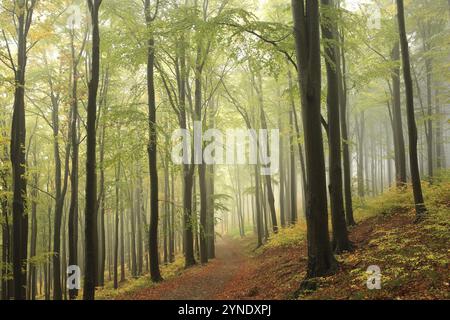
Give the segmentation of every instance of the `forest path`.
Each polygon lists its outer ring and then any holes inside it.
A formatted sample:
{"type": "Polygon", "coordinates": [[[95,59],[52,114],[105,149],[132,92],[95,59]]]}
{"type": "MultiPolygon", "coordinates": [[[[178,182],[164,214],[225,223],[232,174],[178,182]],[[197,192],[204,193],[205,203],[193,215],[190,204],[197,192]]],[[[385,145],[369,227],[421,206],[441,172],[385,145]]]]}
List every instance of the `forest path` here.
{"type": "Polygon", "coordinates": [[[248,258],[242,245],[235,240],[226,237],[217,240],[216,249],[216,259],[211,260],[207,265],[197,265],[182,272],[181,274],[152,287],[138,290],[121,297],[119,299],[136,300],[211,300],[218,299],[218,295],[222,293],[227,284],[233,279],[238,271],[247,260],[248,258]]]}

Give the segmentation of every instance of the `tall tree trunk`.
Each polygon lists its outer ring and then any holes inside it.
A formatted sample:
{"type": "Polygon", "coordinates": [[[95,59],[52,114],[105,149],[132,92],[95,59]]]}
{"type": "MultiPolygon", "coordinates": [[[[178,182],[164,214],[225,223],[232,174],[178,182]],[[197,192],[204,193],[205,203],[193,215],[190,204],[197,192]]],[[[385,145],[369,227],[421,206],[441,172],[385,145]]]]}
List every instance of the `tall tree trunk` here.
{"type": "Polygon", "coordinates": [[[436,132],[436,168],[439,170],[446,167],[445,162],[444,136],[443,134],[442,121],[441,107],[440,102],[439,91],[437,88],[435,91],[436,117],[437,115],[438,119],[437,117],[436,132]]]}
{"type": "Polygon", "coordinates": [[[175,213],[176,209],[175,204],[175,182],[174,169],[172,165],[170,174],[171,176],[171,207],[170,205],[171,211],[170,213],[171,217],[171,228],[170,233],[169,254],[169,260],[171,263],[175,262],[175,256],[177,247],[176,244],[176,235],[177,237],[175,230],[177,225],[176,221],[176,217],[175,213]]]}
{"type": "MultiPolygon", "coordinates": [[[[301,171],[302,176],[303,192],[303,202],[306,198],[306,188],[307,182],[305,161],[301,139],[300,127],[298,119],[293,90],[294,90],[294,85],[292,79],[292,75],[290,69],[288,71],[288,78],[289,88],[290,94],[289,94],[291,105],[291,110],[290,117],[292,114],[295,123],[295,127],[297,144],[299,155],[301,171]]],[[[290,157],[291,155],[291,170],[293,165],[294,169],[296,164],[292,164],[295,160],[295,156],[292,152],[294,147],[292,145],[293,141],[291,136],[290,140],[291,152],[290,157]]],[[[292,199],[292,195],[288,198],[292,199]]],[[[292,128],[292,123],[290,125],[292,128]]]]}
{"type": "Polygon", "coordinates": [[[131,273],[133,277],[137,277],[137,269],[136,246],[136,203],[135,194],[133,188],[133,181],[130,185],[129,193],[130,197],[130,207],[129,211],[130,239],[130,249],[131,269],[131,273]]]}
{"type": "MultiPolygon", "coordinates": [[[[282,228],[286,228],[285,211],[285,198],[286,200],[285,186],[286,178],[284,156],[284,136],[281,136],[280,139],[279,161],[280,165],[279,176],[279,189],[280,193],[279,195],[280,217],[280,223],[282,228]]],[[[279,128],[283,127],[281,112],[280,112],[278,120],[278,124],[279,128]]]]}
{"type": "MultiPolygon", "coordinates": [[[[98,206],[100,216],[99,217],[99,239],[100,243],[98,247],[100,252],[99,253],[98,273],[97,282],[97,286],[104,287],[105,260],[106,262],[106,245],[105,222],[105,208],[106,204],[105,183],[105,163],[104,159],[105,155],[105,138],[106,126],[103,122],[101,125],[100,144],[100,164],[99,162],[100,170],[100,182],[99,180],[100,187],[99,202],[98,206]]],[[[104,114],[106,111],[106,107],[105,103],[106,99],[108,82],[108,77],[106,74],[106,78],[104,86],[104,91],[102,94],[102,102],[101,104],[104,109],[104,114]]]]}
{"type": "MultiPolygon", "coordinates": [[[[60,101],[59,94],[55,95],[51,78],[50,77],[49,82],[51,90],[52,116],[52,120],[55,169],[55,189],[56,193],[55,198],[55,212],[54,223],[53,246],[53,282],[54,280],[53,297],[54,300],[62,300],[61,267],[61,229],[63,214],[65,196],[67,191],[69,171],[70,151],[71,148],[70,143],[67,143],[65,152],[64,169],[64,177],[62,177],[62,163],[60,154],[59,137],[60,133],[59,116],[59,105],[60,101]]],[[[69,118],[72,118],[71,112],[69,118]]],[[[68,134],[70,139],[70,131],[68,134]]]]}
{"type": "MultiPolygon", "coordinates": [[[[30,258],[34,258],[36,256],[37,242],[37,204],[38,192],[37,188],[39,183],[39,175],[36,171],[32,174],[33,180],[33,188],[31,194],[31,225],[30,258]]],[[[30,263],[28,287],[29,295],[28,300],[35,300],[37,292],[36,293],[37,279],[37,268],[35,263],[30,263]]],[[[37,155],[36,144],[35,142],[33,153],[33,166],[36,167],[37,165],[37,155]]]]}
{"type": "Polygon", "coordinates": [[[433,139],[433,122],[432,115],[433,117],[432,92],[432,74],[433,70],[432,65],[432,58],[429,56],[430,52],[430,48],[427,42],[428,35],[428,31],[426,27],[423,28],[426,29],[422,31],[423,48],[425,56],[426,85],[427,97],[427,115],[426,128],[427,147],[428,177],[431,182],[433,179],[433,168],[434,164],[433,159],[433,139]]]}
{"type": "Polygon", "coordinates": [[[97,97],[99,82],[100,60],[100,44],[99,21],[99,10],[102,0],[88,0],[88,4],[92,23],[92,45],[91,76],[88,89],[87,118],[87,145],[86,168],[86,193],[85,216],[85,271],[83,297],[84,300],[95,300],[95,287],[97,276],[97,260],[98,253],[95,249],[98,241],[97,222],[97,190],[96,157],[96,128],[97,106],[97,97]]]}
{"type": "Polygon", "coordinates": [[[260,176],[260,170],[259,165],[255,165],[255,173],[254,171],[255,177],[255,194],[256,210],[255,215],[256,213],[256,218],[257,240],[257,246],[258,248],[262,246],[263,244],[263,238],[262,211],[261,207],[262,203],[261,199],[260,176]]]}
{"type": "Polygon", "coordinates": [[[143,188],[141,172],[142,170],[140,163],[138,163],[138,175],[136,201],[136,215],[137,237],[137,275],[141,277],[143,270],[143,246],[142,231],[142,227],[141,223],[143,213],[144,213],[143,207],[142,186],[143,188]]]}
{"type": "MultiPolygon", "coordinates": [[[[256,79],[252,75],[252,81],[256,91],[258,97],[259,105],[260,110],[259,110],[261,125],[261,129],[266,130],[268,129],[267,123],[266,114],[264,110],[264,101],[262,83],[262,79],[260,73],[258,73],[256,79]]],[[[275,200],[272,186],[272,182],[271,175],[266,174],[264,178],[265,178],[265,183],[267,187],[267,199],[269,207],[273,228],[273,232],[276,233],[278,232],[278,226],[275,207],[275,200]]],[[[264,152],[267,152],[267,155],[270,155],[270,151],[269,144],[270,146],[269,137],[267,137],[267,141],[264,142],[265,146],[264,152]]]]}
{"type": "Polygon", "coordinates": [[[352,192],[351,169],[350,146],[350,140],[347,119],[348,115],[347,108],[347,80],[346,71],[347,67],[344,43],[344,36],[341,34],[341,50],[336,49],[338,79],[340,110],[340,117],[342,140],[343,166],[344,180],[344,187],[345,209],[346,222],[348,226],[352,226],[356,225],[353,214],[352,192]]]}
{"type": "MultiPolygon", "coordinates": [[[[208,210],[206,174],[206,164],[204,161],[202,152],[199,158],[197,154],[195,156],[195,162],[198,166],[200,201],[199,247],[200,251],[200,260],[202,264],[208,263],[207,243],[206,239],[207,221],[207,216],[208,210]]],[[[203,47],[203,42],[198,40],[197,47],[197,54],[195,66],[195,95],[194,102],[196,126],[201,126],[197,130],[203,131],[202,120],[202,94],[203,90],[202,83],[202,79],[204,62],[204,58],[202,53],[203,47]]],[[[195,147],[201,147],[203,152],[203,145],[202,141],[198,141],[200,145],[195,147]]]]}
{"type": "MultiPolygon", "coordinates": [[[[2,212],[2,221],[1,225],[2,229],[2,258],[1,273],[2,277],[1,282],[1,300],[8,300],[13,297],[12,286],[12,280],[5,275],[10,275],[10,267],[12,258],[11,255],[11,242],[10,219],[10,212],[9,214],[10,207],[8,201],[8,197],[6,194],[2,194],[0,198],[0,208],[2,212]]],[[[8,166],[4,165],[9,162],[8,149],[6,143],[1,150],[1,159],[2,165],[0,169],[0,183],[2,190],[9,190],[9,176],[10,172],[8,166]]],[[[7,132],[4,130],[6,123],[0,120],[0,125],[2,129],[2,136],[3,141],[7,141],[7,132]]]]}
{"type": "Polygon", "coordinates": [[[355,115],[356,120],[358,143],[358,150],[357,154],[358,158],[357,163],[357,178],[358,196],[363,199],[365,195],[365,183],[364,179],[365,175],[364,171],[365,165],[364,151],[365,151],[364,147],[365,119],[365,114],[362,110],[359,115],[359,120],[357,115],[355,115]]]}
{"type": "MultiPolygon", "coordinates": [[[[207,172],[208,196],[208,200],[207,231],[207,239],[208,255],[208,259],[214,259],[216,255],[215,250],[215,165],[209,165],[207,172]]],[[[215,116],[217,113],[217,107],[213,99],[209,110],[209,118],[210,128],[213,129],[215,128],[215,116]]]]}
{"type": "MultiPolygon", "coordinates": [[[[79,147],[78,124],[78,97],[77,93],[78,83],[78,66],[81,54],[76,58],[74,44],[74,31],[72,31],[71,36],[72,73],[71,113],[70,135],[71,133],[70,141],[72,150],[71,157],[71,170],[70,174],[71,192],[68,221],[68,240],[69,262],[69,266],[78,265],[78,200],[79,182],[78,178],[79,164],[79,147]]],[[[69,290],[69,299],[76,299],[78,295],[78,289],[74,288],[69,290]]]]}
{"type": "Polygon", "coordinates": [[[116,177],[115,178],[115,211],[116,209],[115,215],[115,219],[114,226],[115,224],[114,239],[114,279],[113,281],[114,289],[118,289],[118,267],[119,245],[119,223],[120,217],[119,219],[120,205],[120,162],[115,170],[116,177]]]}
{"type": "MultiPolygon", "coordinates": [[[[151,215],[150,220],[149,237],[150,270],[152,282],[160,282],[162,278],[159,267],[158,238],[159,212],[158,187],[157,151],[157,136],[156,113],[156,103],[154,79],[155,51],[155,41],[153,36],[150,31],[147,46],[147,85],[149,117],[149,143],[148,148],[150,183],[150,211],[151,215]]],[[[150,9],[150,0],[145,0],[145,13],[147,28],[149,31],[156,16],[152,16],[150,9]]],[[[157,7],[160,2],[157,2],[157,7]]],[[[156,13],[159,8],[156,8],[156,13]]]]}
{"type": "Polygon", "coordinates": [[[414,104],[413,87],[410,62],[409,49],[406,32],[404,9],[404,5],[403,0],[397,0],[398,20],[403,64],[405,88],[406,92],[406,100],[407,112],[410,159],[410,167],[413,190],[416,212],[416,220],[417,222],[421,220],[427,212],[424,202],[419,171],[417,148],[417,130],[415,118],[414,104]]]}
{"type": "Polygon", "coordinates": [[[15,86],[13,112],[11,132],[11,151],[10,153],[12,168],[13,200],[12,209],[13,226],[12,235],[12,252],[14,292],[14,300],[26,300],[26,279],[27,281],[26,268],[22,267],[26,265],[28,236],[28,216],[26,208],[27,183],[26,176],[26,158],[25,154],[26,136],[25,103],[25,79],[27,59],[27,38],[31,23],[33,12],[36,1],[19,1],[14,12],[17,30],[17,64],[14,69],[15,73],[15,86]]]}
{"type": "MultiPolygon", "coordinates": [[[[407,181],[406,170],[406,160],[405,143],[403,135],[401,108],[400,81],[400,64],[394,68],[392,74],[392,82],[393,86],[392,99],[393,111],[392,109],[393,125],[394,148],[395,158],[396,182],[398,187],[401,187],[405,185],[407,181]]],[[[400,57],[400,46],[399,42],[396,42],[392,51],[392,55],[391,56],[393,61],[399,61],[400,57]]]]}
{"type": "MultiPolygon", "coordinates": [[[[185,267],[188,268],[196,264],[194,253],[193,215],[192,211],[193,179],[195,166],[187,164],[189,159],[185,158],[183,166],[183,175],[182,179],[183,183],[183,250],[185,258],[185,267]]],[[[183,130],[187,130],[187,114],[186,109],[187,85],[186,47],[187,45],[183,35],[179,42],[179,58],[180,69],[179,92],[179,102],[180,106],[179,121],[180,128],[183,130]]],[[[187,144],[186,138],[184,142],[183,150],[189,150],[192,146],[187,144]]],[[[191,160],[193,159],[193,153],[192,151],[191,160]]]]}
{"type": "Polygon", "coordinates": [[[290,149],[290,180],[289,178],[290,184],[290,213],[291,217],[290,220],[292,224],[296,223],[298,218],[297,207],[297,176],[296,167],[297,169],[295,158],[295,147],[294,138],[299,135],[294,135],[294,111],[289,112],[289,117],[291,132],[289,141],[290,149]]]}
{"type": "Polygon", "coordinates": [[[124,211],[122,194],[119,195],[120,203],[119,209],[120,213],[120,241],[119,239],[120,245],[120,263],[121,275],[120,282],[124,282],[126,278],[125,261],[125,228],[124,211]]]}
{"type": "MultiPolygon", "coordinates": [[[[351,249],[351,245],[348,236],[345,217],[343,192],[341,148],[341,138],[339,94],[339,79],[337,70],[338,62],[336,53],[337,49],[335,45],[337,38],[332,28],[335,28],[335,23],[326,22],[322,22],[322,31],[323,37],[326,43],[333,43],[325,46],[327,79],[327,96],[329,145],[329,187],[331,210],[333,233],[333,248],[336,253],[341,253],[351,249]]],[[[329,9],[334,8],[333,0],[321,0],[321,4],[329,9]]]]}
{"type": "Polygon", "coordinates": [[[301,90],[306,160],[307,181],[306,216],[307,225],[308,261],[307,278],[329,275],[335,272],[337,268],[337,263],[332,253],[329,238],[328,228],[327,195],[325,166],[320,108],[321,100],[320,26],[319,19],[319,5],[317,1],[305,0],[292,0],[292,8],[294,24],[294,33],[296,48],[299,82],[301,90]]]}

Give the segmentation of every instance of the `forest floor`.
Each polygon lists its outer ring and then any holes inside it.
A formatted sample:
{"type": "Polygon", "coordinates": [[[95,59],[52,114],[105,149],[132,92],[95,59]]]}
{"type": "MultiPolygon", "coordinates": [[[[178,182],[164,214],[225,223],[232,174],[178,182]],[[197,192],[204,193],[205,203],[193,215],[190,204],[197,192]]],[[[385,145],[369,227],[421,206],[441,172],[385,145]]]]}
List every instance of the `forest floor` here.
{"type": "Polygon", "coordinates": [[[206,300],[217,299],[224,289],[240,270],[248,257],[242,243],[229,237],[219,238],[216,248],[216,259],[211,260],[207,265],[198,265],[187,269],[159,284],[146,288],[142,288],[132,292],[128,292],[117,297],[117,299],[134,300],[206,300]]]}
{"type": "Polygon", "coordinates": [[[209,300],[214,299],[253,300],[318,299],[450,299],[450,182],[424,186],[426,201],[429,212],[427,219],[419,224],[414,224],[414,212],[410,191],[400,191],[393,189],[380,196],[355,205],[355,215],[358,225],[350,229],[350,238],[355,247],[355,251],[338,256],[339,272],[332,277],[312,279],[312,291],[299,291],[300,286],[306,274],[307,256],[305,238],[305,225],[301,223],[291,228],[284,229],[274,236],[261,248],[253,251],[254,238],[237,239],[225,238],[218,243],[217,250],[218,257],[205,266],[197,266],[180,272],[160,284],[127,292],[117,297],[119,299],[164,299],[209,300]],[[373,265],[379,266],[381,270],[381,290],[369,290],[366,283],[368,278],[367,268],[373,265]]]}

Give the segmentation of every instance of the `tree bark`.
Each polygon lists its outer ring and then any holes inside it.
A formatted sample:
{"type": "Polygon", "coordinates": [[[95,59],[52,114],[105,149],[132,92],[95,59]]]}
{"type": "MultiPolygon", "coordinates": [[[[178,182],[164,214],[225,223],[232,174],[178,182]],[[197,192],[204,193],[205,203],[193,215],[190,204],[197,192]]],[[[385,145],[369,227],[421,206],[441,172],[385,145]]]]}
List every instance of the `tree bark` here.
{"type": "Polygon", "coordinates": [[[292,224],[296,224],[298,219],[297,206],[297,176],[296,167],[297,169],[295,158],[295,147],[294,138],[297,137],[298,139],[298,135],[294,135],[294,112],[293,110],[289,113],[289,117],[291,132],[289,141],[290,149],[290,168],[289,172],[290,176],[289,182],[290,180],[290,214],[291,216],[290,221],[292,224]]]}
{"type": "Polygon", "coordinates": [[[343,170],[344,176],[344,187],[345,209],[346,222],[348,226],[352,226],[356,225],[354,218],[353,211],[352,188],[351,173],[350,140],[347,119],[348,115],[347,108],[347,95],[346,58],[344,44],[344,37],[340,35],[341,41],[341,50],[336,49],[338,79],[340,110],[341,133],[342,137],[343,170]]]}
{"type": "Polygon", "coordinates": [[[358,196],[363,199],[365,195],[365,184],[364,179],[366,175],[364,171],[365,165],[364,150],[365,152],[364,144],[365,122],[365,116],[364,111],[361,111],[359,115],[355,115],[356,121],[356,126],[358,141],[358,150],[357,157],[358,155],[357,166],[357,176],[358,196]]]}
{"type": "MultiPolygon", "coordinates": [[[[81,55],[80,53],[76,58],[74,44],[74,35],[72,30],[71,37],[72,76],[71,110],[70,139],[72,151],[71,156],[71,170],[70,174],[71,192],[68,221],[68,241],[69,261],[69,265],[78,265],[78,201],[79,181],[78,177],[79,167],[79,147],[78,122],[78,97],[77,93],[78,89],[78,66],[81,55]]],[[[74,300],[78,295],[78,289],[74,288],[75,289],[69,289],[69,299],[74,300]]]]}
{"type": "Polygon", "coordinates": [[[96,161],[96,128],[97,106],[97,97],[99,82],[100,60],[100,44],[99,21],[99,10],[102,0],[88,0],[88,4],[92,23],[92,44],[91,77],[88,88],[87,119],[87,144],[86,167],[86,193],[85,216],[85,271],[83,297],[84,300],[95,300],[95,288],[97,276],[97,262],[98,253],[95,249],[98,241],[97,222],[97,184],[96,161]]]}
{"type": "Polygon", "coordinates": [[[115,184],[115,204],[116,208],[115,217],[114,248],[114,279],[113,281],[114,289],[118,289],[118,266],[119,244],[119,223],[120,217],[119,219],[120,203],[120,162],[115,170],[116,175],[115,184]]]}
{"type": "Polygon", "coordinates": [[[11,131],[11,150],[10,154],[12,167],[13,201],[12,206],[12,251],[14,294],[14,300],[26,300],[26,287],[27,273],[25,267],[27,258],[28,230],[28,216],[26,208],[27,183],[26,174],[26,157],[25,153],[26,137],[25,102],[25,80],[28,48],[27,47],[27,37],[31,24],[34,8],[37,1],[18,1],[18,7],[14,13],[16,21],[17,31],[17,65],[14,69],[15,75],[15,86],[13,112],[11,131]]]}
{"type": "Polygon", "coordinates": [[[417,130],[415,118],[413,87],[410,62],[409,49],[406,32],[404,9],[404,5],[403,0],[397,0],[398,20],[403,64],[404,78],[406,94],[406,100],[407,112],[410,159],[410,167],[413,190],[416,212],[416,222],[420,221],[427,213],[423,197],[419,170],[417,150],[417,130]]]}
{"type": "MultiPolygon", "coordinates": [[[[158,188],[157,149],[157,136],[156,113],[156,103],[154,79],[155,53],[155,41],[153,36],[150,31],[147,46],[147,85],[149,117],[148,121],[149,125],[149,140],[148,149],[149,163],[150,185],[150,211],[151,215],[150,219],[149,236],[150,271],[152,282],[161,282],[162,278],[159,267],[158,238],[159,211],[158,188]]],[[[147,28],[149,31],[156,16],[158,8],[157,8],[154,16],[151,15],[150,8],[150,0],[145,0],[145,13],[147,28]]]]}
{"type": "MultiPolygon", "coordinates": [[[[31,228],[30,251],[30,258],[35,257],[37,252],[37,233],[38,229],[37,224],[37,204],[38,192],[37,187],[39,183],[39,175],[36,171],[32,174],[33,182],[33,188],[31,194],[31,228]]],[[[28,299],[31,300],[35,300],[37,292],[36,293],[37,285],[37,268],[35,263],[29,263],[29,273],[28,290],[29,294],[28,299]]],[[[37,155],[36,144],[35,142],[33,153],[33,166],[36,167],[37,165],[37,155]]]]}
{"type": "MultiPolygon", "coordinates": [[[[392,110],[393,124],[394,144],[396,179],[397,187],[401,187],[405,185],[407,181],[406,170],[406,160],[405,143],[403,135],[403,128],[401,110],[400,78],[400,64],[394,68],[392,74],[392,85],[393,83],[392,102],[393,107],[392,110]]],[[[391,56],[393,61],[400,61],[400,46],[399,41],[395,43],[391,56]]]]}
{"type": "MultiPolygon", "coordinates": [[[[340,253],[351,250],[351,244],[349,240],[346,224],[344,206],[342,173],[341,144],[340,110],[339,91],[339,79],[337,70],[338,62],[336,53],[337,49],[334,44],[325,45],[325,51],[326,57],[325,61],[327,74],[327,99],[329,143],[329,187],[331,210],[333,233],[333,248],[336,253],[340,253]]],[[[322,34],[326,43],[335,43],[337,40],[335,33],[329,23],[322,22],[322,34]]],[[[321,5],[330,9],[334,7],[333,0],[321,0],[321,5]]]]}
{"type": "Polygon", "coordinates": [[[307,230],[308,258],[307,279],[331,274],[337,271],[337,263],[332,253],[329,239],[328,224],[326,178],[320,108],[321,100],[320,26],[319,19],[319,5],[317,1],[308,0],[304,1],[292,0],[292,8],[294,24],[294,35],[298,69],[299,83],[301,89],[306,161],[307,180],[306,193],[306,212],[307,230]]]}

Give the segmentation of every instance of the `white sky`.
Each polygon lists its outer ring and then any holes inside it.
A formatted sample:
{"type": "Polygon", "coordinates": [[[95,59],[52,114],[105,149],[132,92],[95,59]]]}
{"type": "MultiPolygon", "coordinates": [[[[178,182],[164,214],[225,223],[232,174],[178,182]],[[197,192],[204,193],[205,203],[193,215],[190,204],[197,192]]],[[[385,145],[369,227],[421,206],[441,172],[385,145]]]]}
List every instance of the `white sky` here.
{"type": "MultiPolygon", "coordinates": [[[[373,2],[369,0],[344,0],[344,4],[345,8],[352,11],[356,11],[358,10],[360,5],[363,4],[373,2]]],[[[260,7],[261,7],[270,0],[259,0],[260,2],[260,7]]]]}
{"type": "Polygon", "coordinates": [[[369,3],[372,1],[368,0],[345,0],[344,2],[344,6],[347,10],[352,11],[356,11],[358,10],[360,5],[369,3]]]}

